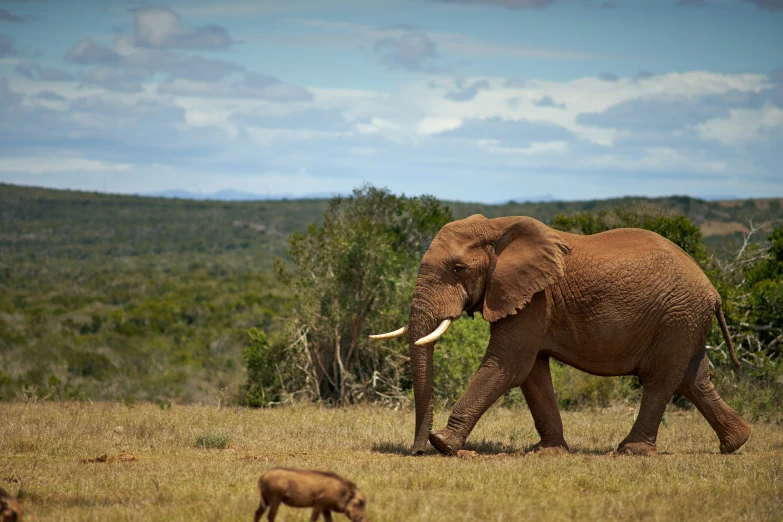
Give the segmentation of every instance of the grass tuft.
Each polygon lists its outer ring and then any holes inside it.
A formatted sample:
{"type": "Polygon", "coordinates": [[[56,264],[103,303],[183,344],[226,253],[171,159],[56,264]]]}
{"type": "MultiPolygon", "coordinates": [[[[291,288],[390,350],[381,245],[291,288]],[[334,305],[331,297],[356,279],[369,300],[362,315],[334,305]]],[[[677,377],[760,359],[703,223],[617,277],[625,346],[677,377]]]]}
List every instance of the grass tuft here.
{"type": "Polygon", "coordinates": [[[231,441],[231,437],[223,433],[209,433],[207,434],[203,434],[196,437],[194,444],[197,447],[208,449],[226,449],[229,445],[231,441]]]}

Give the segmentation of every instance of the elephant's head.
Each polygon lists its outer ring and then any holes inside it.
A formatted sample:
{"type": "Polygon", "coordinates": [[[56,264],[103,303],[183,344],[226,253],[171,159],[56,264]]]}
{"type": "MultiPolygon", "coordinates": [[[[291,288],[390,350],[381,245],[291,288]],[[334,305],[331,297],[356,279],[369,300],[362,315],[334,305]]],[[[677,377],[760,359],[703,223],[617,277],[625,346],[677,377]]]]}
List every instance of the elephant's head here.
{"type": "Polygon", "coordinates": [[[531,300],[534,294],[544,289],[563,273],[563,255],[570,253],[570,248],[561,235],[537,220],[527,217],[509,217],[488,219],[480,214],[447,224],[436,235],[422,260],[410,307],[408,325],[394,332],[370,337],[378,340],[408,334],[411,369],[415,395],[416,429],[413,453],[424,452],[432,425],[433,363],[434,343],[465,310],[470,315],[479,310],[487,321],[494,322],[517,313],[531,300]]]}

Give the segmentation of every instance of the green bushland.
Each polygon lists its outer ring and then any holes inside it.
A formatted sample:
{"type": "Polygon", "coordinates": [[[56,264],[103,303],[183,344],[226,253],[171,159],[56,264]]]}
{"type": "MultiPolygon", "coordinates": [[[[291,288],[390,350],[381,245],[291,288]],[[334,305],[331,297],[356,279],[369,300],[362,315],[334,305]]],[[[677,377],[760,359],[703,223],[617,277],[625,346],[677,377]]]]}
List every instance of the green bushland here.
{"type": "Polygon", "coordinates": [[[207,449],[226,449],[231,441],[231,437],[224,433],[207,433],[199,435],[195,438],[194,445],[196,447],[207,449]]]}
{"type": "Polygon", "coordinates": [[[244,355],[250,378],[245,391],[245,402],[255,405],[292,399],[296,393],[312,399],[334,402],[393,401],[402,399],[411,382],[407,375],[404,342],[374,343],[367,338],[374,331],[389,331],[407,322],[407,307],[420,260],[437,231],[452,218],[450,211],[432,198],[396,196],[386,190],[365,186],[355,190],[351,196],[334,198],[325,213],[322,225],[311,225],[305,233],[296,233],[290,237],[288,254],[292,262],[287,266],[278,259],[276,271],[280,282],[292,296],[292,305],[267,341],[256,329],[250,332],[251,343],[244,355]]]}
{"type": "MultiPolygon", "coordinates": [[[[422,253],[442,222],[480,212],[487,216],[528,215],[564,226],[585,234],[619,226],[640,226],[658,231],[684,247],[705,269],[724,297],[724,309],[745,366],[741,375],[730,370],[717,328],[710,338],[710,355],[721,391],[735,406],[754,415],[766,415],[780,400],[781,273],[783,250],[780,227],[756,232],[744,249],[741,232],[701,238],[695,225],[714,223],[782,222],[778,200],[711,202],[681,197],[488,205],[396,196],[368,186],[343,199],[321,200],[232,202],[173,200],[0,185],[0,400],[119,400],[128,407],[147,400],[169,408],[173,402],[222,404],[236,400],[255,406],[321,398],[325,403],[369,402],[406,405],[411,394],[405,340],[368,343],[365,335],[398,327],[407,320],[407,303],[422,253]],[[338,344],[342,369],[334,355],[338,344]]],[[[477,315],[475,320],[457,321],[435,350],[435,388],[444,405],[455,400],[470,379],[485,350],[489,326],[477,315]]],[[[553,377],[564,409],[636,399],[634,382],[593,377],[553,364],[553,377]]],[[[523,401],[516,389],[503,398],[508,405],[523,401]]]]}
{"type": "MultiPolygon", "coordinates": [[[[249,374],[245,389],[245,403],[256,406],[296,400],[297,395],[320,401],[344,403],[367,401],[393,403],[411,399],[410,379],[407,374],[405,338],[376,344],[367,340],[367,333],[388,331],[406,322],[407,303],[416,278],[416,268],[429,240],[449,215],[449,209],[432,200],[421,201],[400,197],[366,186],[349,197],[334,199],[325,215],[324,226],[312,225],[305,234],[291,236],[289,252],[294,267],[290,273],[280,269],[279,281],[294,297],[283,322],[287,328],[276,329],[270,339],[254,328],[244,356],[249,374]],[[403,218],[410,228],[404,229],[396,225],[411,205],[427,204],[426,220],[403,218]],[[408,251],[400,245],[413,245],[408,251]]],[[[767,242],[749,244],[725,261],[709,255],[698,226],[684,215],[642,201],[623,208],[556,215],[553,227],[578,234],[593,234],[620,227],[644,228],[660,234],[684,249],[705,271],[720,292],[743,368],[738,372],[731,365],[722,335],[716,326],[707,339],[715,381],[723,394],[751,418],[775,415],[783,398],[783,377],[780,354],[783,326],[781,319],[781,275],[783,271],[783,224],[774,229],[767,242]]],[[[437,344],[434,357],[434,387],[441,404],[447,405],[456,400],[481,361],[490,334],[486,321],[470,321],[464,315],[437,344]]],[[[606,378],[588,375],[554,361],[553,379],[560,405],[565,409],[607,405],[639,399],[640,387],[637,377],[606,378]]],[[[502,400],[507,405],[524,401],[519,390],[511,390],[502,400]]],[[[677,395],[674,402],[684,406],[689,403],[677,395]]]]}
{"type": "Polygon", "coordinates": [[[224,389],[238,388],[245,378],[241,357],[248,327],[266,327],[290,298],[280,288],[272,274],[274,255],[283,254],[285,238],[319,216],[327,202],[292,201],[240,203],[198,202],[38,189],[0,185],[1,220],[0,233],[0,400],[37,397],[56,399],[214,401],[224,389]]]}

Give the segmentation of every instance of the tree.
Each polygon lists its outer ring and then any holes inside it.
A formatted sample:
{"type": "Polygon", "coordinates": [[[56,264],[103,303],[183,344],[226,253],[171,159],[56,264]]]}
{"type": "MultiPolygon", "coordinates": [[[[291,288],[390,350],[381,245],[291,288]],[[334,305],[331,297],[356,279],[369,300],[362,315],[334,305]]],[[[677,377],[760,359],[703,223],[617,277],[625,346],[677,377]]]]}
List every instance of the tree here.
{"type": "Polygon", "coordinates": [[[452,218],[450,210],[429,196],[415,197],[396,196],[387,190],[366,185],[353,191],[351,196],[334,198],[325,213],[322,225],[309,227],[306,233],[292,234],[289,244],[290,265],[276,260],[276,271],[280,281],[293,293],[292,305],[277,334],[253,351],[247,367],[276,365],[279,383],[274,383],[274,373],[267,371],[252,373],[272,382],[249,382],[245,390],[264,389],[263,401],[254,393],[248,403],[273,402],[285,395],[286,389],[304,392],[316,399],[343,402],[405,396],[407,349],[402,340],[395,343],[369,343],[368,333],[393,329],[407,322],[408,303],[411,295],[419,262],[437,231],[452,218]]]}
{"type": "Polygon", "coordinates": [[[740,326],[754,333],[758,345],[768,356],[778,356],[782,353],[783,341],[783,224],[776,226],[768,237],[769,244],[767,248],[756,245],[754,249],[749,251],[751,262],[743,275],[743,280],[739,286],[746,300],[742,303],[743,317],[740,326]]]}

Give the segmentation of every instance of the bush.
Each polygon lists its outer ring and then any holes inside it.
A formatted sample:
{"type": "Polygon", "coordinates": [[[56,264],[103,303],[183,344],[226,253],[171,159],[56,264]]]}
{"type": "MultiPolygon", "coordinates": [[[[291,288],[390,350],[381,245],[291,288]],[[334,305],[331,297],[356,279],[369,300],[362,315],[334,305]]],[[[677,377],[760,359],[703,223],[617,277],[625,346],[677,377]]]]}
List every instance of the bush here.
{"type": "Polygon", "coordinates": [[[194,442],[194,446],[206,449],[226,449],[231,441],[231,439],[228,435],[221,433],[209,433],[197,436],[194,442]]]}
{"type": "Polygon", "coordinates": [[[554,389],[560,408],[568,410],[578,409],[589,406],[594,407],[603,407],[622,402],[635,401],[640,398],[640,388],[637,378],[624,376],[618,377],[601,377],[586,373],[552,359],[550,365],[554,389]]]}
{"type": "Polygon", "coordinates": [[[254,328],[248,331],[249,343],[243,350],[243,359],[247,373],[247,377],[244,387],[243,404],[253,407],[263,407],[280,401],[282,389],[278,380],[279,367],[277,363],[283,360],[285,354],[276,354],[271,352],[266,336],[262,330],[254,328]]]}
{"type": "Polygon", "coordinates": [[[93,378],[97,380],[102,380],[112,373],[115,368],[109,359],[104,355],[100,353],[76,351],[66,351],[67,367],[69,373],[75,376],[87,378],[93,378]]]}
{"type": "Polygon", "coordinates": [[[388,401],[405,400],[405,389],[410,386],[407,368],[407,348],[403,342],[370,343],[369,333],[393,330],[407,322],[408,304],[420,260],[437,231],[451,219],[450,211],[429,196],[408,198],[368,185],[353,191],[351,196],[332,199],[320,226],[313,225],[303,234],[291,235],[288,252],[292,263],[287,265],[277,258],[276,270],[279,280],[293,296],[291,307],[267,341],[255,336],[246,355],[248,376],[246,401],[248,405],[269,404],[272,397],[285,401],[298,394],[329,402],[388,401]]]}

